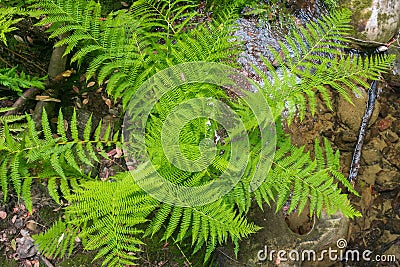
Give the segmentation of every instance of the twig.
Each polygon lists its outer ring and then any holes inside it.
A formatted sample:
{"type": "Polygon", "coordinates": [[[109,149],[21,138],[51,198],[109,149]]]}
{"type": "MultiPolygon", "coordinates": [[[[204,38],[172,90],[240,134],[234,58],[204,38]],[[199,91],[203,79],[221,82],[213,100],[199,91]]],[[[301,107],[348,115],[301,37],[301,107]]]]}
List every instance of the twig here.
{"type": "Polygon", "coordinates": [[[226,254],[225,252],[218,248],[215,249],[217,250],[221,253],[227,258],[237,263],[241,263],[240,262],[226,254]]]}
{"type": "Polygon", "coordinates": [[[364,139],[369,122],[373,112],[377,95],[377,82],[373,81],[368,92],[368,100],[366,108],[364,115],[362,119],[361,125],[357,142],[354,152],[349,175],[348,180],[350,183],[356,179],[360,165],[360,161],[362,148],[364,139]]]}
{"type": "Polygon", "coordinates": [[[12,107],[15,109],[8,111],[5,115],[7,116],[17,114],[20,109],[24,106],[27,101],[27,100],[31,99],[40,92],[40,89],[32,87],[32,88],[27,89],[17,100],[12,107]]]}
{"type": "Polygon", "coordinates": [[[371,43],[369,44],[374,44],[382,46],[386,46],[387,47],[392,46],[398,48],[400,48],[400,46],[396,45],[393,45],[393,44],[397,39],[397,44],[399,44],[399,37],[396,37],[396,36],[392,38],[388,43],[384,43],[375,41],[367,41],[352,37],[347,37],[347,39],[361,43],[365,43],[366,44],[371,43]]]}
{"type": "Polygon", "coordinates": [[[40,66],[31,61],[25,57],[14,51],[6,47],[2,47],[5,49],[9,52],[14,54],[15,55],[19,57],[25,61],[28,62],[38,69],[44,73],[46,73],[46,70],[45,70],[40,66]]]}
{"type": "Polygon", "coordinates": [[[53,267],[55,266],[43,256],[41,255],[39,255],[40,258],[44,264],[48,267],[53,267]]]}

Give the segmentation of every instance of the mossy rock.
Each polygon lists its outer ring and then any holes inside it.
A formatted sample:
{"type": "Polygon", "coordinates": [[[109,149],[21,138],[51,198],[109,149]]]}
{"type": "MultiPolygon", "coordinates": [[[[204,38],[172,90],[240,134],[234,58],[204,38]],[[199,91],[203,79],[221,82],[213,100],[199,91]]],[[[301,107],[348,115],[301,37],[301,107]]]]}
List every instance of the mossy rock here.
{"type": "Polygon", "coordinates": [[[380,46],[376,43],[386,43],[400,30],[400,1],[396,0],[341,0],[341,7],[348,8],[352,11],[352,24],[355,30],[353,37],[362,41],[356,42],[360,45],[369,47],[380,46]]]}

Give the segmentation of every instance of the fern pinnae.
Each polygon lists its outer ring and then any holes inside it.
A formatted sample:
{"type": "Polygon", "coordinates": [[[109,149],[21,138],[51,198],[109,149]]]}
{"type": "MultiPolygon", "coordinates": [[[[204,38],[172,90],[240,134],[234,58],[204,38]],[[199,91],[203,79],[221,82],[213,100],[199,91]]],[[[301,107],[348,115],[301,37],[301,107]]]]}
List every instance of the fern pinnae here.
{"type": "Polygon", "coordinates": [[[14,188],[17,194],[18,200],[20,197],[20,196],[22,188],[22,181],[20,173],[19,174],[20,158],[21,152],[17,152],[12,158],[10,161],[11,167],[11,171],[10,176],[14,186],[14,188]]]}
{"type": "Polygon", "coordinates": [[[0,169],[0,177],[1,187],[3,194],[3,202],[5,203],[7,199],[8,193],[8,170],[7,165],[8,167],[8,161],[7,159],[3,159],[0,169]]]}
{"type": "Polygon", "coordinates": [[[24,177],[23,186],[22,184],[22,189],[21,194],[22,192],[22,198],[24,201],[24,203],[28,211],[32,213],[33,207],[33,205],[31,195],[31,186],[33,179],[32,177],[24,177]]]}

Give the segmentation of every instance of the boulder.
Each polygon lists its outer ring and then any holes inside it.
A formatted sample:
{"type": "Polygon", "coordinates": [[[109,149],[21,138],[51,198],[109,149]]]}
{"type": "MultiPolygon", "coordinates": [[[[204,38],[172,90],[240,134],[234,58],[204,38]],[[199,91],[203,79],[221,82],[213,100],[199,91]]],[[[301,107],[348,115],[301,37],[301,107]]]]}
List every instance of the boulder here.
{"type": "MultiPolygon", "coordinates": [[[[359,131],[361,124],[362,119],[364,115],[368,98],[368,94],[364,89],[360,87],[359,89],[361,96],[353,93],[349,93],[352,100],[353,104],[349,103],[343,96],[339,95],[338,98],[337,112],[339,119],[342,124],[346,125],[351,132],[357,136],[358,136],[359,131]]],[[[373,113],[370,119],[369,126],[375,123],[378,117],[379,113],[380,105],[378,101],[376,101],[373,113]]]]}
{"type": "Polygon", "coordinates": [[[395,55],[396,57],[393,63],[392,69],[388,71],[390,72],[384,73],[384,77],[386,81],[391,87],[399,92],[400,92],[400,48],[394,46],[390,46],[387,52],[390,55],[395,55]]]}
{"type": "Polygon", "coordinates": [[[358,44],[363,46],[372,47],[381,45],[377,43],[386,43],[399,32],[400,26],[400,1],[396,0],[341,0],[341,7],[349,8],[352,12],[352,24],[355,29],[354,38],[361,40],[358,44]]]}

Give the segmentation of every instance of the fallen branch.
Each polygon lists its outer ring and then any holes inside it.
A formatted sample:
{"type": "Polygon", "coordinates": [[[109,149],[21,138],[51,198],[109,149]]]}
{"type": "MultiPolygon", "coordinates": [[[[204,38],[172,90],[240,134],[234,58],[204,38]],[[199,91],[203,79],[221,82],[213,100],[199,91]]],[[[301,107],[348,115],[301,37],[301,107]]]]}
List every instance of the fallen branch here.
{"type": "Polygon", "coordinates": [[[29,99],[34,99],[35,97],[41,90],[37,88],[32,88],[34,87],[27,89],[16,101],[13,105],[13,110],[8,111],[5,115],[8,116],[17,114],[19,110],[21,110],[29,99]]]}
{"type": "Polygon", "coordinates": [[[39,256],[40,258],[43,263],[48,267],[54,267],[54,265],[50,263],[51,262],[47,260],[44,256],[40,255],[39,256]]]}
{"type": "Polygon", "coordinates": [[[363,143],[367,128],[374,109],[376,99],[377,95],[377,82],[373,81],[368,92],[368,100],[366,108],[364,115],[362,119],[361,125],[357,142],[353,155],[348,181],[351,183],[357,178],[358,172],[360,165],[360,161],[363,143]]]}

